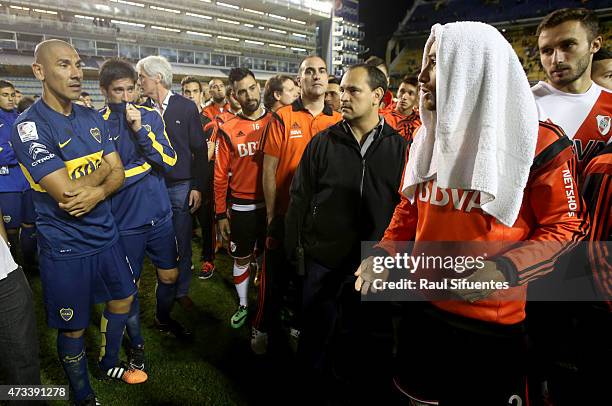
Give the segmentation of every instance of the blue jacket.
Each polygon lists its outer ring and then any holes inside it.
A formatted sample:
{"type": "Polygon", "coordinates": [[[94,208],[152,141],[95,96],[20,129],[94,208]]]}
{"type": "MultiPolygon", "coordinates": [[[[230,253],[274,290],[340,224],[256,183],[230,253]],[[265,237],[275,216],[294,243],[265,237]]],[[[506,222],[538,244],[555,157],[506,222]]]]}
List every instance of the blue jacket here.
{"type": "MultiPolygon", "coordinates": [[[[164,174],[167,184],[186,180],[190,180],[192,184],[192,189],[203,191],[208,170],[205,137],[199,117],[200,115],[194,102],[178,94],[172,94],[163,115],[167,133],[170,141],[177,155],[177,161],[173,168],[164,174]]],[[[153,107],[150,99],[145,103],[147,107],[153,107]]]]}
{"type": "Polygon", "coordinates": [[[134,105],[141,113],[142,128],[137,132],[132,131],[125,117],[126,103],[110,104],[99,112],[107,123],[110,132],[125,169],[125,181],[121,188],[111,197],[111,208],[120,232],[124,234],[132,232],[140,232],[142,227],[171,220],[172,214],[170,202],[162,173],[171,170],[177,162],[177,156],[167,136],[163,120],[157,112],[149,107],[134,105]]]}
{"type": "Polygon", "coordinates": [[[7,111],[0,108],[0,192],[20,192],[29,189],[29,185],[19,166],[13,149],[9,142],[13,125],[18,116],[17,110],[7,111]]]}

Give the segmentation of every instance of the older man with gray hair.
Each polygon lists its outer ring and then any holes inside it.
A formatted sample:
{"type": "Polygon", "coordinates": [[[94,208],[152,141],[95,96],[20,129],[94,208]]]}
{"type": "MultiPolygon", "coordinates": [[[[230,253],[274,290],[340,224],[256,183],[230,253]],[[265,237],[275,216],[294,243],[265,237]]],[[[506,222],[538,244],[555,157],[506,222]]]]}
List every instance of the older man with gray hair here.
{"type": "MultiPolygon", "coordinates": [[[[138,61],[136,68],[143,93],[148,99],[145,105],[154,108],[163,117],[170,142],[177,154],[177,161],[173,168],[164,174],[173,212],[173,221],[176,234],[179,255],[177,288],[176,299],[185,310],[193,309],[193,303],[188,295],[189,286],[191,278],[191,246],[192,224],[191,214],[197,210],[201,203],[201,193],[207,173],[207,162],[205,137],[200,122],[197,106],[190,100],[171,91],[172,81],[172,67],[165,58],[158,56],[150,56],[138,61]]],[[[159,329],[169,331],[180,338],[190,334],[181,328],[177,329],[157,323],[159,329]]]]}

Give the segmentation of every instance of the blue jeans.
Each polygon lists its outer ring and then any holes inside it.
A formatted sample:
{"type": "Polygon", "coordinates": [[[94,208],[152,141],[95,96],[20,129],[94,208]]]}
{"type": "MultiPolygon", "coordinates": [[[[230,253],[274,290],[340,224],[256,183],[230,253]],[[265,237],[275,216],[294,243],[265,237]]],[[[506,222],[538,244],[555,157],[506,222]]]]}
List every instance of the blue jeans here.
{"type": "Polygon", "coordinates": [[[6,278],[0,280],[0,367],[5,373],[7,381],[1,384],[26,385],[40,385],[39,358],[39,350],[35,316],[31,289],[21,268],[10,272],[6,278]]]}
{"type": "Polygon", "coordinates": [[[176,235],[179,259],[178,264],[179,274],[177,282],[177,298],[187,296],[191,279],[192,251],[191,245],[192,231],[192,219],[189,206],[189,196],[191,188],[191,181],[182,181],[170,184],[166,184],[172,208],[173,216],[173,223],[176,235]]]}

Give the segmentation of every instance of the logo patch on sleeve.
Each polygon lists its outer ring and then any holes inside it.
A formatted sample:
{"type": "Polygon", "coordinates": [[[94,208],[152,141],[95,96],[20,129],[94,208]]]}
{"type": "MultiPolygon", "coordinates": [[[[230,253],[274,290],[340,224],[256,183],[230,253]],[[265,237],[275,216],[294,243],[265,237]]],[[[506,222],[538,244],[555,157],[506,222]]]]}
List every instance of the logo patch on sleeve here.
{"type": "Polygon", "coordinates": [[[39,139],[35,122],[27,121],[18,124],[17,126],[18,134],[20,138],[23,143],[31,141],[38,140],[39,139]]]}
{"type": "Polygon", "coordinates": [[[145,124],[141,126],[145,128],[147,132],[151,132],[151,126],[147,124],[145,124]]]}
{"type": "Polygon", "coordinates": [[[71,320],[73,317],[74,313],[73,309],[69,308],[61,308],[59,311],[60,316],[63,320],[67,322],[71,320]]]}
{"type": "Polygon", "coordinates": [[[29,153],[32,158],[32,159],[36,160],[37,159],[39,155],[49,155],[50,153],[45,145],[36,142],[32,142],[30,145],[29,149],[29,153]]]}

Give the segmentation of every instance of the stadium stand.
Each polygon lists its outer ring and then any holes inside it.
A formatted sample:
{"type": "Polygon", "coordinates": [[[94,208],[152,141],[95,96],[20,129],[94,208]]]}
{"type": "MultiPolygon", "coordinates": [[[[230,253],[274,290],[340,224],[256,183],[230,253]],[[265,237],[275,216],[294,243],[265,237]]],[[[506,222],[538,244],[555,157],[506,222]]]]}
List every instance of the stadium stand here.
{"type": "MultiPolygon", "coordinates": [[[[318,2],[298,1],[254,2],[246,8],[223,2],[204,2],[197,0],[181,0],[170,5],[163,1],[100,0],[94,4],[77,0],[53,1],[2,1],[0,8],[3,17],[0,23],[0,59],[2,74],[16,80],[18,88],[23,87],[25,94],[40,94],[40,87],[24,79],[32,78],[30,68],[34,47],[42,40],[56,38],[70,42],[78,51],[90,73],[85,72],[85,79],[92,79],[105,57],[119,56],[135,62],[148,55],[162,55],[171,62],[177,84],[183,76],[189,75],[208,80],[214,77],[226,77],[231,68],[240,66],[252,69],[258,80],[264,81],[277,73],[295,74],[302,57],[316,51],[316,22],[330,18],[329,10],[318,8],[318,2]],[[22,67],[7,73],[7,67],[22,67]]],[[[84,89],[91,94],[97,106],[102,100],[99,89],[86,81],[84,89]]]]}
{"type": "Polygon", "coordinates": [[[435,23],[445,23],[462,20],[477,21],[486,21],[495,25],[512,45],[524,67],[529,80],[535,82],[545,77],[541,70],[535,34],[536,27],[541,17],[558,8],[584,6],[597,10],[601,21],[601,33],[605,43],[612,35],[612,5],[609,1],[597,0],[586,1],[566,0],[553,2],[545,0],[468,0],[464,1],[452,0],[417,1],[400,24],[393,37],[389,42],[386,55],[390,61],[390,72],[392,80],[391,87],[396,87],[400,78],[406,74],[411,74],[420,71],[423,48],[428,30],[435,23]]]}

